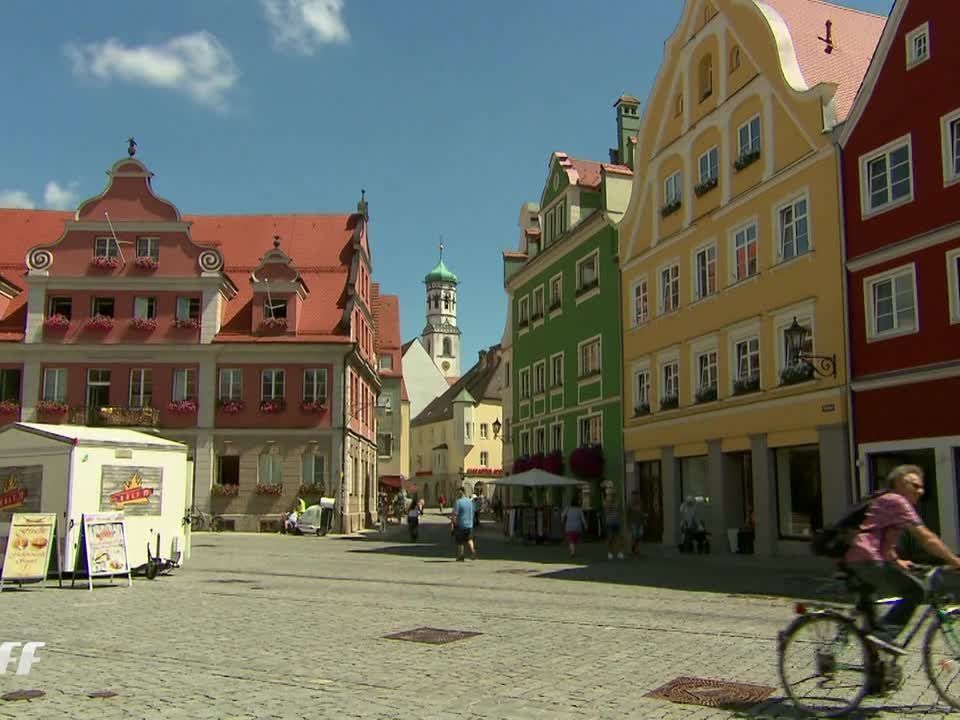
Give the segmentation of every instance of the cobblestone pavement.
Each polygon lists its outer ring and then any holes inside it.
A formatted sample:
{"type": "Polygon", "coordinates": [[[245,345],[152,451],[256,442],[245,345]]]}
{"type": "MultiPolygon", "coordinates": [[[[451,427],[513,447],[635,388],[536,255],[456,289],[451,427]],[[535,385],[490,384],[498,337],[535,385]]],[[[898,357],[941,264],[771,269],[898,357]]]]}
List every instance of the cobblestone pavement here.
{"type": "MultiPolygon", "coordinates": [[[[231,534],[195,534],[191,563],[170,577],[134,580],[134,587],[100,581],[93,592],[69,588],[4,592],[0,598],[0,641],[45,641],[30,676],[0,675],[0,690],[36,688],[47,694],[33,701],[0,702],[0,718],[230,718],[577,718],[715,719],[794,716],[779,698],[774,637],[791,618],[790,595],[811,588],[812,563],[762,563],[749,558],[682,557],[651,550],[638,559],[608,561],[601,546],[587,543],[574,563],[561,548],[507,544],[492,527],[480,532],[478,561],[453,562],[451,541],[439,517],[431,517],[415,546],[407,542],[404,529],[392,525],[387,534],[326,538],[231,534]],[[777,687],[767,704],[738,710],[681,705],[645,697],[646,692],[685,674],[777,687]],[[473,631],[482,635],[440,646],[385,639],[384,635],[422,626],[473,631]],[[111,699],[91,699],[88,691],[116,691],[111,699]]],[[[867,717],[943,717],[915,654],[907,658],[908,683],[898,695],[868,704],[867,717]]]]}

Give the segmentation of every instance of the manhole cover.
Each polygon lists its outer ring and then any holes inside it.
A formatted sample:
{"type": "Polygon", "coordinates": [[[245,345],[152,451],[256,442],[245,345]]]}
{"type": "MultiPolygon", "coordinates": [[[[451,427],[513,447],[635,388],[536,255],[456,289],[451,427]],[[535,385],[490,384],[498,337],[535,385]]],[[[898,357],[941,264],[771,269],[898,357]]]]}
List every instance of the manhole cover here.
{"type": "Polygon", "coordinates": [[[430,644],[445,644],[480,635],[482,633],[476,632],[419,627],[415,629],[387,635],[383,637],[390,639],[395,639],[430,644]]]}
{"type": "Polygon", "coordinates": [[[115,697],[118,695],[116,692],[109,690],[100,690],[98,691],[91,691],[87,693],[89,698],[110,698],[115,697]]]}
{"type": "Polygon", "coordinates": [[[20,690],[9,692],[1,696],[0,699],[6,701],[31,700],[45,696],[45,692],[40,690],[30,689],[32,690],[20,690]]]}
{"type": "Polygon", "coordinates": [[[688,704],[710,707],[754,705],[766,699],[774,692],[774,688],[719,680],[691,677],[680,677],[646,694],[646,697],[661,699],[680,704],[688,704]]]}
{"type": "Polygon", "coordinates": [[[505,569],[496,571],[497,573],[502,574],[513,574],[520,575],[531,574],[539,571],[532,569],[505,569]]]}

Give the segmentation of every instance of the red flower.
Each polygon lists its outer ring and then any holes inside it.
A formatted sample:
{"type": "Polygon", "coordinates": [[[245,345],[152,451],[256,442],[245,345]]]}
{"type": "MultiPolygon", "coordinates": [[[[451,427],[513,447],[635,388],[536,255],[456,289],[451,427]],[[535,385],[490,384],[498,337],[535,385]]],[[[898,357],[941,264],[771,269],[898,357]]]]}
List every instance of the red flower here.
{"type": "Polygon", "coordinates": [[[154,331],[157,327],[157,320],[154,318],[142,318],[136,317],[131,320],[130,325],[133,328],[139,330],[154,331]]]}
{"type": "Polygon", "coordinates": [[[41,400],[37,403],[36,408],[39,413],[54,414],[63,414],[67,412],[68,408],[67,404],[54,401],[41,400]]]}
{"type": "Polygon", "coordinates": [[[144,256],[140,257],[137,257],[134,264],[140,269],[151,271],[156,270],[159,264],[158,261],[148,256],[144,256]]]}
{"type": "Polygon", "coordinates": [[[273,414],[281,412],[286,408],[285,400],[281,399],[265,400],[260,403],[260,412],[266,414],[273,414]]]}
{"type": "Polygon", "coordinates": [[[91,263],[95,268],[102,269],[114,269],[120,266],[119,259],[116,257],[96,256],[92,259],[91,263]]]}
{"type": "Polygon", "coordinates": [[[200,325],[200,321],[196,319],[185,318],[177,318],[174,322],[174,327],[181,329],[199,329],[200,325]]]}
{"type": "Polygon", "coordinates": [[[211,489],[211,494],[214,496],[238,496],[239,484],[224,484],[214,483],[211,489]]]}
{"type": "Polygon", "coordinates": [[[256,494],[261,495],[279,496],[282,495],[282,485],[262,484],[258,483],[255,490],[256,494]]]}
{"type": "Polygon", "coordinates": [[[183,400],[179,401],[173,401],[167,404],[167,411],[172,414],[181,415],[189,415],[197,412],[197,402],[194,400],[183,400]]]}
{"type": "Polygon", "coordinates": [[[325,410],[325,400],[311,401],[306,401],[301,402],[301,410],[308,413],[319,413],[325,410]]]}
{"type": "Polygon", "coordinates": [[[261,329],[268,330],[286,330],[288,326],[287,319],[285,318],[265,318],[261,325],[261,329]]]}
{"type": "Polygon", "coordinates": [[[604,460],[601,446],[597,445],[580,446],[571,452],[570,459],[570,469],[576,476],[592,478],[601,477],[603,470],[604,460]]]}
{"type": "Polygon", "coordinates": [[[98,314],[91,317],[86,321],[85,326],[87,329],[98,330],[111,330],[114,326],[114,318],[104,315],[98,314]]]}
{"type": "Polygon", "coordinates": [[[542,469],[553,474],[559,475],[563,475],[563,456],[560,450],[554,450],[544,458],[542,469]]]}
{"type": "Polygon", "coordinates": [[[65,315],[57,313],[46,318],[44,322],[44,327],[50,329],[61,330],[69,328],[71,321],[65,315]]]}
{"type": "Polygon", "coordinates": [[[234,415],[239,414],[246,408],[244,400],[221,400],[219,405],[221,413],[234,415]]]}
{"type": "Polygon", "coordinates": [[[0,401],[0,415],[15,415],[20,413],[20,407],[19,403],[15,401],[6,400],[4,401],[0,401]]]}

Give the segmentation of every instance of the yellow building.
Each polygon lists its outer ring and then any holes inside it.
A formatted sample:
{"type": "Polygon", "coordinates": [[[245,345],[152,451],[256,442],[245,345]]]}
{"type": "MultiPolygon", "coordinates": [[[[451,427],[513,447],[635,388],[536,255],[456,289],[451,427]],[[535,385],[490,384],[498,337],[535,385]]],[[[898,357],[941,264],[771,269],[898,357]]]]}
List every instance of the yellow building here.
{"type": "Polygon", "coordinates": [[[411,440],[411,465],[417,490],[429,506],[435,506],[441,494],[447,499],[447,507],[456,499],[458,488],[462,485],[471,493],[483,494],[489,499],[502,467],[503,438],[495,430],[502,416],[502,378],[500,345],[480,351],[478,362],[442,395],[430,402],[410,424],[411,440]]]}
{"type": "MultiPolygon", "coordinates": [[[[730,541],[755,518],[755,551],[760,554],[807,552],[810,532],[848,506],[849,480],[840,214],[837,152],[830,132],[846,116],[884,24],[885,19],[816,0],[687,0],[679,25],[669,40],[639,131],[633,193],[620,231],[624,330],[624,438],[628,488],[642,492],[650,518],[647,538],[671,545],[680,540],[680,503],[693,496],[711,534],[714,551],[728,551],[730,541]],[[814,357],[833,358],[837,372],[814,357]],[[786,331],[800,326],[806,337],[786,331]]],[[[748,533],[741,533],[743,548],[749,547],[748,533]]]]}

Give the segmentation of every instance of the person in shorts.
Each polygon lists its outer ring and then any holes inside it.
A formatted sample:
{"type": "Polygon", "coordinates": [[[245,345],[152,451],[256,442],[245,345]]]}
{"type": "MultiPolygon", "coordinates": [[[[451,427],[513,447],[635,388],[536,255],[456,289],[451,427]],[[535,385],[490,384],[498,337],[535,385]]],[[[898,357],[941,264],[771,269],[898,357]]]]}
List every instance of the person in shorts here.
{"type": "Polygon", "coordinates": [[[464,561],[464,546],[469,547],[472,559],[476,559],[476,552],[473,540],[474,516],[474,504],[462,486],[459,491],[459,497],[454,504],[451,516],[451,524],[457,548],[457,556],[456,560],[460,562],[464,561]]]}
{"type": "Polygon", "coordinates": [[[604,503],[604,527],[607,540],[608,552],[608,559],[613,559],[615,552],[618,559],[624,559],[622,548],[621,513],[616,504],[612,490],[608,490],[605,496],[604,503]]]}
{"type": "Polygon", "coordinates": [[[586,518],[582,509],[579,497],[574,497],[570,506],[563,512],[564,529],[569,551],[570,557],[574,558],[576,554],[576,548],[580,541],[582,534],[586,531],[587,525],[586,518]]]}

